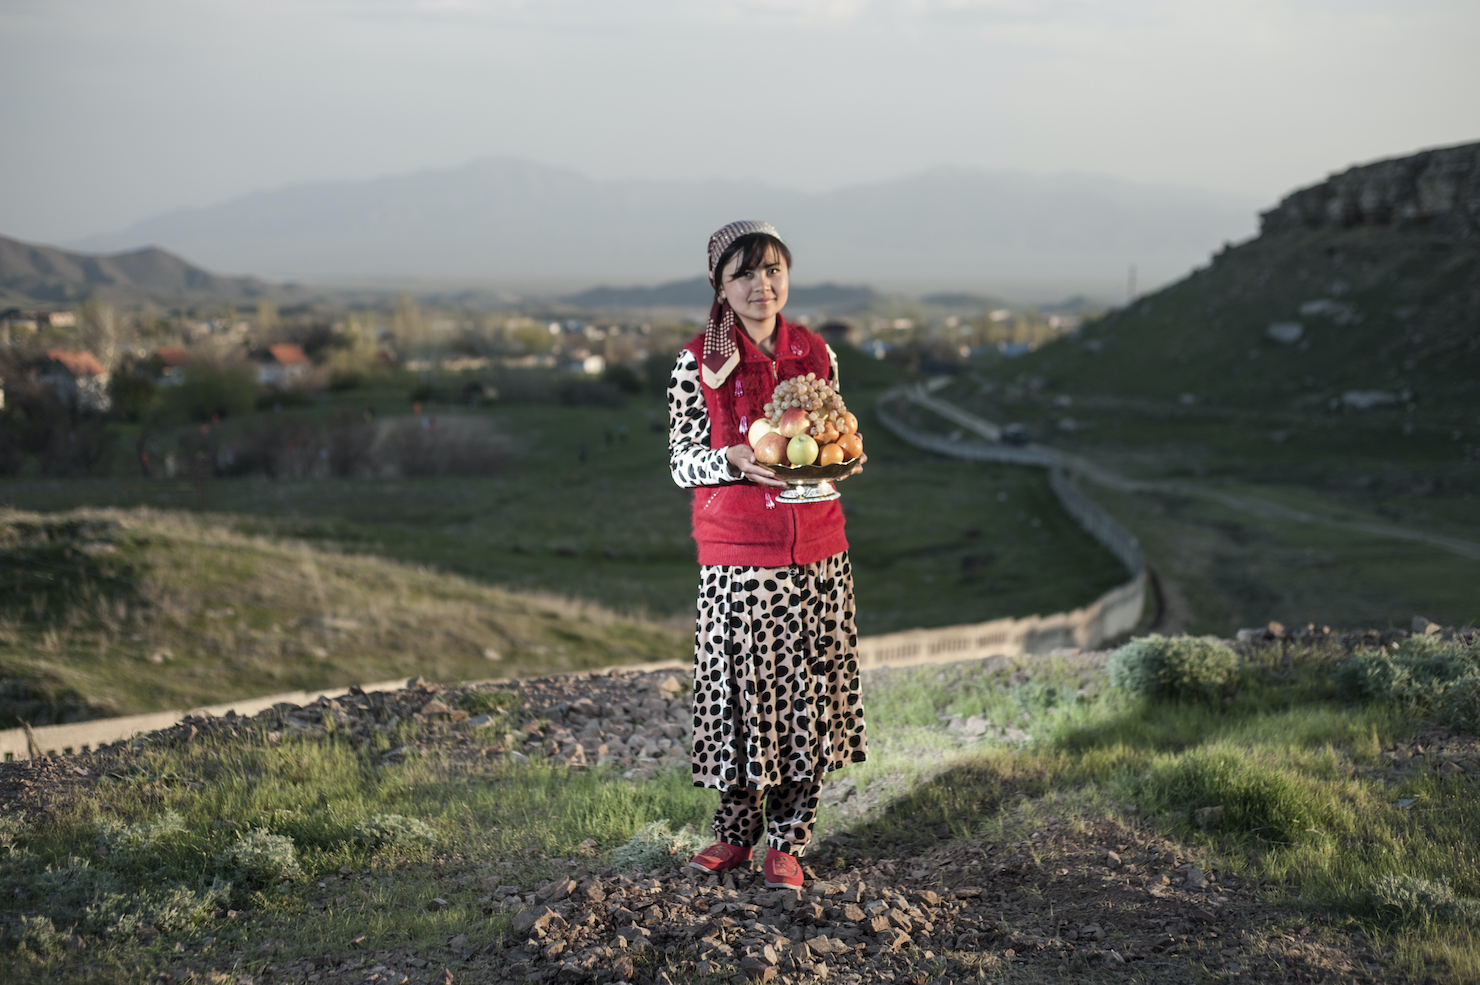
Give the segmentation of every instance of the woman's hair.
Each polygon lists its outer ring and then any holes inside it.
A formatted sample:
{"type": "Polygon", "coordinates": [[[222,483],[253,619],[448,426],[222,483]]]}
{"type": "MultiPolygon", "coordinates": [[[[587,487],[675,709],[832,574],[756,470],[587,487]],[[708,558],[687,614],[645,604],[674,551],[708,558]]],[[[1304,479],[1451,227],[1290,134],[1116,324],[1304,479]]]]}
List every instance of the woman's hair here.
{"type": "Polygon", "coordinates": [[[722,282],[726,268],[733,258],[738,254],[741,258],[737,273],[754,270],[763,264],[768,253],[773,250],[783,258],[789,272],[792,262],[792,257],[788,248],[780,239],[766,233],[751,233],[737,238],[721,255],[715,267],[716,289],[722,289],[722,282]]]}

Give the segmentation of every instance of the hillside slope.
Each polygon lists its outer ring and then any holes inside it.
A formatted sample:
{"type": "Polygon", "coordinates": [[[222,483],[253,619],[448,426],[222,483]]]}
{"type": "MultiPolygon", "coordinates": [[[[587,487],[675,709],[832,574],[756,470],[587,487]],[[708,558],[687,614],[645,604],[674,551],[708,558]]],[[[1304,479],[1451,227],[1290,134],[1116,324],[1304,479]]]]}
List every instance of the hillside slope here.
{"type": "Polygon", "coordinates": [[[1015,371],[1042,375],[1078,393],[1178,401],[1182,394],[1230,409],[1324,410],[1352,389],[1409,394],[1415,419],[1475,429],[1480,401],[1480,143],[1476,143],[1357,168],[1291,195],[1263,217],[1261,236],[1220,253],[1208,267],[1089,326],[1076,341],[1050,346],[1011,365],[1015,371]]]}
{"type": "Polygon", "coordinates": [[[473,679],[685,657],[690,633],[549,595],[500,591],[451,575],[375,557],[343,555],[291,541],[241,535],[226,521],[151,510],[88,510],[43,514],[0,509],[0,728],[178,708],[266,694],[423,675],[436,679],[473,679]]]}
{"type": "Polygon", "coordinates": [[[224,302],[247,301],[282,295],[284,289],[252,277],[228,277],[210,273],[164,250],[152,247],[110,255],[81,254],[0,237],[0,302],[19,304],[35,302],[73,302],[96,296],[122,299],[207,297],[224,302]]]}

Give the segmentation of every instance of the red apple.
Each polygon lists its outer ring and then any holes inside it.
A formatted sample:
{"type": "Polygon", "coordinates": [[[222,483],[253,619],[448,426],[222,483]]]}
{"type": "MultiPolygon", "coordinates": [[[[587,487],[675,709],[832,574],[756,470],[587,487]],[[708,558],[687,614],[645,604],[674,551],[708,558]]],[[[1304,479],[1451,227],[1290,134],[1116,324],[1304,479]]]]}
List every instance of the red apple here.
{"type": "Polygon", "coordinates": [[[789,439],[809,430],[811,426],[811,421],[807,412],[801,408],[795,407],[785,411],[776,427],[777,432],[789,439]]]}
{"type": "Polygon", "coordinates": [[[788,441],[780,432],[772,431],[761,436],[753,446],[756,461],[769,465],[780,464],[785,458],[787,453],[788,441]]]}
{"type": "Polygon", "coordinates": [[[774,428],[766,418],[760,418],[750,425],[748,433],[748,441],[752,448],[756,447],[758,440],[766,434],[774,432],[774,428]]]}

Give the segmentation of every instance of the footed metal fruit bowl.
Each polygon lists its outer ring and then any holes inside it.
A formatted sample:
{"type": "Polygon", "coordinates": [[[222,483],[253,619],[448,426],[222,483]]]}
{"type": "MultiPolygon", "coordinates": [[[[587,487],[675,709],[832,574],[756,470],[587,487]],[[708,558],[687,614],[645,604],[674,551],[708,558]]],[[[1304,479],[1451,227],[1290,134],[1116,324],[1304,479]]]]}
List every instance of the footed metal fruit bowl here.
{"type": "Polygon", "coordinates": [[[854,466],[861,460],[861,456],[831,465],[791,465],[758,463],[788,484],[786,488],[776,499],[781,502],[798,503],[823,502],[841,498],[832,483],[846,478],[854,466]]]}

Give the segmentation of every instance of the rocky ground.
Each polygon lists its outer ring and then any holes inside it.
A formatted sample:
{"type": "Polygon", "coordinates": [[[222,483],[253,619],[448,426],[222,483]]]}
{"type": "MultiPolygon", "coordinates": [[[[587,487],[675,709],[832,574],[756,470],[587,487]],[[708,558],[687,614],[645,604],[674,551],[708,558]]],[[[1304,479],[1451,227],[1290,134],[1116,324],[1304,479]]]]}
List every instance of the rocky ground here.
{"type": "MultiPolygon", "coordinates": [[[[1360,937],[1270,902],[1271,890],[1216,871],[1130,810],[1093,828],[1039,810],[1036,827],[1017,841],[960,840],[942,825],[934,841],[871,858],[843,831],[821,842],[805,859],[808,881],[803,891],[772,890],[748,867],[718,878],[679,865],[628,873],[595,866],[592,855],[555,861],[566,873],[541,885],[509,885],[503,872],[465,860],[443,859],[449,888],[475,888],[486,913],[507,915],[509,931],[491,942],[457,935],[434,953],[379,950],[362,938],[350,952],[280,962],[278,944],[266,939],[257,951],[184,962],[162,979],[271,983],[284,981],[433,982],[814,982],[1036,981],[1069,976],[1157,981],[1357,982],[1398,980],[1360,937]]],[[[635,782],[687,761],[689,717],[686,683],[671,672],[616,671],[490,685],[441,687],[416,679],[397,692],[358,693],[301,707],[281,705],[253,717],[193,718],[169,729],[80,756],[0,764],[0,811],[46,813],[62,787],[129,771],[136,747],[253,733],[272,743],[288,732],[348,734],[365,741],[407,719],[425,724],[417,740],[388,749],[381,761],[438,751],[471,771],[495,757],[546,759],[579,767],[600,764],[635,782]]],[[[1388,753],[1395,774],[1414,769],[1480,771],[1473,740],[1428,732],[1388,753]]],[[[372,873],[344,869],[318,883],[319,909],[372,873]]],[[[995,737],[989,723],[953,722],[945,726],[965,740],[995,737]]],[[[832,803],[846,798],[845,785],[829,785],[832,803]]]]}

